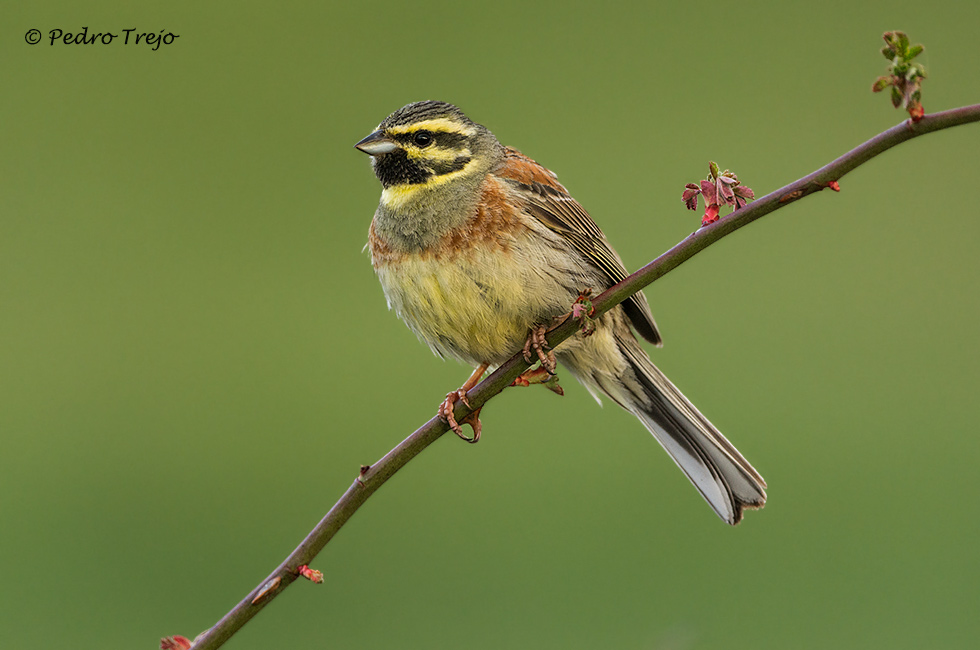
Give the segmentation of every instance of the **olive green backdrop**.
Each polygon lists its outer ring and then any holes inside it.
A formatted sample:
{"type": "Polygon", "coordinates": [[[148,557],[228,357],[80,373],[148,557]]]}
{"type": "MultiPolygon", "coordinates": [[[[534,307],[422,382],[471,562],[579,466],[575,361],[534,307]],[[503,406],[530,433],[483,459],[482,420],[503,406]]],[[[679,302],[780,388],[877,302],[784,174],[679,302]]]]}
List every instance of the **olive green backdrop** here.
{"type": "MultiPolygon", "coordinates": [[[[271,9],[266,3],[60,3],[3,9],[0,42],[0,588],[0,647],[152,648],[163,634],[195,635],[218,619],[285,557],[357,475],[425,420],[469,369],[437,360],[388,310],[362,247],[379,192],[366,157],[351,147],[393,109],[422,98],[451,100],[511,144],[555,170],[634,269],[680,240],[699,223],[679,200],[684,184],[704,176],[709,158],[733,170],[761,195],[818,167],[903,118],[869,88],[886,64],[878,52],[882,31],[901,28],[927,47],[926,111],[980,102],[976,46],[980,9],[965,2],[772,2],[667,5],[477,3],[317,3],[271,9]],[[48,45],[48,30],[82,31],[127,30],[180,34],[171,45],[48,45]],[[42,31],[41,44],[24,42],[31,28],[42,31]]],[[[613,407],[601,408],[569,378],[563,400],[541,389],[508,391],[484,410],[484,441],[474,447],[445,436],[383,488],[316,559],[326,584],[294,586],[231,641],[234,648],[967,648],[980,631],[977,388],[978,340],[976,164],[980,125],[935,134],[899,147],[843,179],[841,194],[823,192],[728,238],[646,290],[667,341],[653,359],[749,458],[769,482],[769,505],[732,530],[719,521],[638,422],[613,407]]]]}

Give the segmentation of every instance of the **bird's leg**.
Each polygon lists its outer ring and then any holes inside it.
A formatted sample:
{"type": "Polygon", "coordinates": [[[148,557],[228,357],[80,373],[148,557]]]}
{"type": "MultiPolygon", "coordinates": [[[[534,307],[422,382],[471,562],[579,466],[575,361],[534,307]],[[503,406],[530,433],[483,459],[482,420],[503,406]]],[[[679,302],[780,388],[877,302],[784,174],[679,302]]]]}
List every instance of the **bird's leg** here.
{"type": "Polygon", "coordinates": [[[482,407],[473,411],[462,419],[460,423],[456,421],[453,411],[456,402],[461,401],[468,407],[470,406],[466,393],[477,384],[488,367],[488,363],[482,363],[458,390],[448,393],[438,410],[439,417],[445,420],[456,435],[467,442],[474,443],[478,442],[481,434],[482,425],[479,419],[479,414],[482,407]],[[473,431],[473,438],[468,438],[462,432],[462,424],[469,424],[473,431]]]}
{"type": "Polygon", "coordinates": [[[531,330],[523,349],[523,354],[524,358],[528,363],[532,362],[531,350],[535,351],[541,363],[541,367],[545,369],[549,375],[554,375],[556,370],[557,362],[554,353],[548,345],[545,335],[548,328],[544,325],[535,325],[531,330]]]}

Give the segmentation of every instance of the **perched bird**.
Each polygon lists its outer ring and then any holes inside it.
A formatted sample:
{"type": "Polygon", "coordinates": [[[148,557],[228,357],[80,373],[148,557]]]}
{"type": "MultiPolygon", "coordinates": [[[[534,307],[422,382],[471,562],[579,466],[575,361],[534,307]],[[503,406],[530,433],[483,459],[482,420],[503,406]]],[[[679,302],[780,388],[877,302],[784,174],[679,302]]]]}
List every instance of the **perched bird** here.
{"type": "MultiPolygon", "coordinates": [[[[372,157],[373,170],[384,188],[368,234],[371,259],[390,307],[439,357],[452,357],[477,368],[472,377],[440,407],[440,413],[463,438],[453,414],[453,402],[475,385],[486,368],[500,365],[522,347],[535,350],[550,373],[555,367],[544,352],[543,328],[569,311],[584,289],[600,292],[628,276],[623,263],[586,211],[571,197],[553,173],[513,148],[503,146],[487,128],[470,120],[455,105],[437,101],[422,101],[402,107],[383,120],[377,129],[354,146],[372,157]]],[[[555,348],[556,359],[596,397],[606,395],[635,416],[652,433],[719,516],[729,524],[739,523],[744,509],[764,506],[766,481],[653,364],[632,333],[631,328],[657,347],[662,341],[644,295],[639,292],[598,319],[592,336],[575,335],[555,348]]],[[[473,418],[474,439],[478,437],[479,421],[473,418]]]]}

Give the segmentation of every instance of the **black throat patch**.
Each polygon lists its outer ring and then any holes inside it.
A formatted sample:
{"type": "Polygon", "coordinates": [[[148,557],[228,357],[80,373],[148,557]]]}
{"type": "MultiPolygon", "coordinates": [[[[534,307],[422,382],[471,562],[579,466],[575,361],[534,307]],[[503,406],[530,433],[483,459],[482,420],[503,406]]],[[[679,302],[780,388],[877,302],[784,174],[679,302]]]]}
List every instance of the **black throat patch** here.
{"type": "Polygon", "coordinates": [[[406,152],[399,148],[389,153],[383,154],[375,159],[374,171],[384,188],[400,185],[410,184],[423,184],[433,177],[433,173],[415,161],[409,159],[406,152]]]}

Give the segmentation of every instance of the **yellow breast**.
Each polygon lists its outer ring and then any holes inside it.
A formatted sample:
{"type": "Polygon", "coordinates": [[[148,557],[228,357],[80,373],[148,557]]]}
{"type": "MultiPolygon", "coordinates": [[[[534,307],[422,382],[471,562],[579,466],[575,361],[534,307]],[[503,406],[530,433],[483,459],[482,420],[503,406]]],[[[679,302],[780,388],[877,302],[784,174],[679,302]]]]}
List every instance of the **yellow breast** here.
{"type": "Polygon", "coordinates": [[[522,344],[533,321],[533,315],[527,307],[532,298],[510,256],[493,256],[474,254],[450,260],[410,255],[396,264],[378,266],[377,272],[390,307],[440,356],[450,356],[474,365],[484,362],[499,363],[513,354],[522,344]]]}
{"type": "Polygon", "coordinates": [[[373,262],[390,307],[439,355],[453,357],[473,365],[501,363],[521,348],[532,326],[549,323],[553,317],[568,312],[579,291],[594,284],[588,276],[594,272],[571,247],[569,243],[532,218],[517,211],[501,183],[488,178],[478,209],[463,226],[446,232],[437,243],[422,250],[397,250],[379,236],[373,225],[368,239],[373,262]]]}

